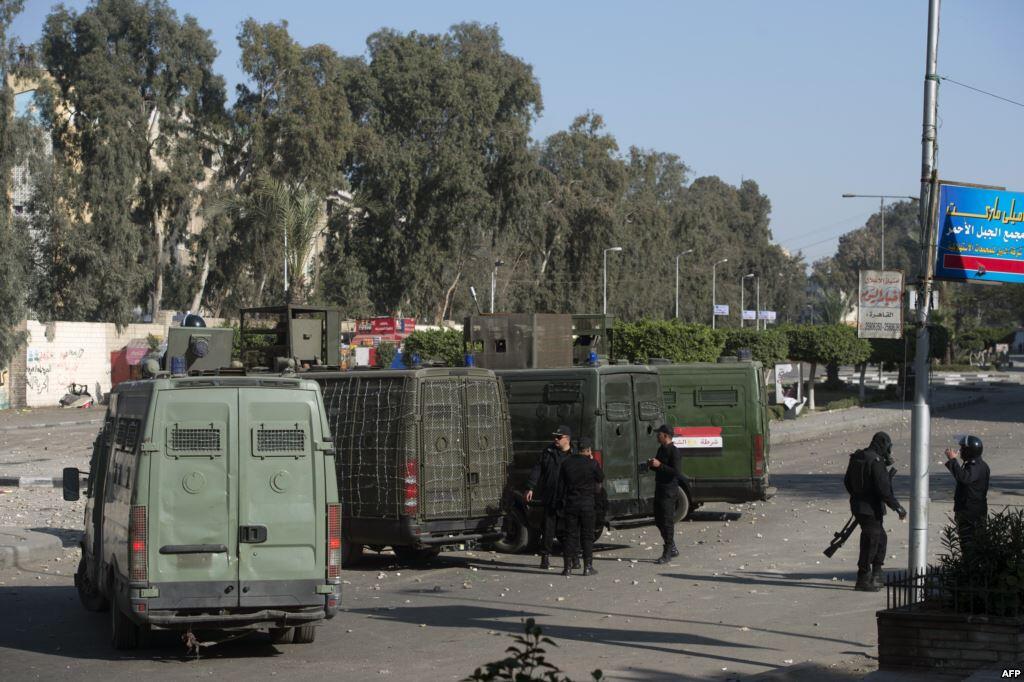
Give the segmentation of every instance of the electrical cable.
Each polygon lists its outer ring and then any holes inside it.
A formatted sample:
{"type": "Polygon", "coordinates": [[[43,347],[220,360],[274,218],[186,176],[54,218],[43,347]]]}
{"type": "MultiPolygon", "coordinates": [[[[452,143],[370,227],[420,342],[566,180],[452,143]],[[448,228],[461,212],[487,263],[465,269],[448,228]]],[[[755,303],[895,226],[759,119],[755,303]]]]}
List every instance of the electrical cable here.
{"type": "Polygon", "coordinates": [[[1024,108],[1024,102],[1021,102],[995,94],[973,86],[957,81],[946,76],[939,76],[940,80],[949,82],[971,90],[994,98],[1020,107],[1024,108]]]}

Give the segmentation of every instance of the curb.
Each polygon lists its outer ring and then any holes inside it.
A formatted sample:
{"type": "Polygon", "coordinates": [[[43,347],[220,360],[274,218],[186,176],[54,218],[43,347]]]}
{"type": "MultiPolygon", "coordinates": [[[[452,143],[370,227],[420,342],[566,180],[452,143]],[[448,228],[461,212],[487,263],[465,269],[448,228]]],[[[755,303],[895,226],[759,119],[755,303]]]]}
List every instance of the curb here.
{"type": "Polygon", "coordinates": [[[97,418],[86,420],[74,420],[34,424],[15,425],[5,426],[0,426],[0,432],[30,429],[53,428],[76,425],[82,425],[99,423],[103,422],[103,418],[97,418]]]}
{"type": "Polygon", "coordinates": [[[32,562],[39,561],[61,553],[63,546],[61,539],[54,535],[18,528],[0,528],[0,569],[19,568],[32,562]]]}
{"type": "Polygon", "coordinates": [[[28,476],[6,476],[0,475],[0,487],[47,487],[60,488],[64,485],[62,477],[28,476]]]}
{"type": "MultiPolygon", "coordinates": [[[[841,418],[836,422],[828,424],[809,424],[797,431],[793,431],[770,435],[772,444],[782,445],[810,440],[829,434],[838,430],[860,427],[867,428],[898,421],[905,415],[909,416],[910,411],[886,410],[882,410],[846,419],[841,418]]],[[[987,401],[985,395],[975,395],[958,400],[950,401],[931,407],[930,411],[931,415],[980,403],[987,401]]],[[[853,409],[861,410],[865,408],[853,408],[849,410],[836,411],[829,413],[820,413],[824,415],[845,413],[849,416],[853,409]]]]}

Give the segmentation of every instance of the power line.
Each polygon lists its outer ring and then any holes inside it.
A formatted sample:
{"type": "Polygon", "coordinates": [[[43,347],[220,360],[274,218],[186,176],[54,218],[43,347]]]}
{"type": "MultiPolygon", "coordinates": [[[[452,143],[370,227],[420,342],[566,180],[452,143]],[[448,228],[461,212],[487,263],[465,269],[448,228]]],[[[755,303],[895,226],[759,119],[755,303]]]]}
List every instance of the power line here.
{"type": "Polygon", "coordinates": [[[1024,108],[1024,103],[995,94],[967,84],[957,81],[946,76],[939,76],[940,80],[949,82],[971,90],[994,98],[1020,107],[1024,108]]]}

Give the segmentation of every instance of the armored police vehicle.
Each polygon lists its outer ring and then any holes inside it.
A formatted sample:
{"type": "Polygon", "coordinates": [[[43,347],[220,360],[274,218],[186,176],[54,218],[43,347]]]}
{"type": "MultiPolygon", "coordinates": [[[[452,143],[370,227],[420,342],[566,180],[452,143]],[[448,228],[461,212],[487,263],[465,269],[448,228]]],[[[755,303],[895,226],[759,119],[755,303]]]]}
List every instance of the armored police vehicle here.
{"type": "Polygon", "coordinates": [[[389,545],[402,562],[428,559],[446,548],[471,545],[498,537],[501,525],[501,497],[512,452],[507,405],[494,372],[472,368],[426,368],[413,370],[311,371],[303,375],[321,384],[330,426],[338,449],[337,478],[342,500],[344,562],[357,561],[364,547],[379,550],[389,545]]]}
{"type": "MultiPolygon", "coordinates": [[[[240,631],[267,628],[276,642],[312,643],[319,622],[334,615],[340,599],[341,522],[334,468],[334,454],[319,387],[313,381],[266,375],[162,378],[120,383],[112,393],[103,428],[95,442],[89,468],[82,557],[74,580],[84,607],[92,611],[110,610],[113,645],[118,649],[135,648],[154,629],[240,631]]],[[[79,499],[79,470],[65,469],[65,499],[79,499]]]]}
{"type": "Polygon", "coordinates": [[[770,448],[768,402],[761,362],[731,361],[724,358],[718,363],[697,363],[656,366],[660,378],[667,421],[674,429],[674,442],[680,451],[693,506],[708,502],[742,502],[769,499],[776,490],[769,485],[770,448]]]}

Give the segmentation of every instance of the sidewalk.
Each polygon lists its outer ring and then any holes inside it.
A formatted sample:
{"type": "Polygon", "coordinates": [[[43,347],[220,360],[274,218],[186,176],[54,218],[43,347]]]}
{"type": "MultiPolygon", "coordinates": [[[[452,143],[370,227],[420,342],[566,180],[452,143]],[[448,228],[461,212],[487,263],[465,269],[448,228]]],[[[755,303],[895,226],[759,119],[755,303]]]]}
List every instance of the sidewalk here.
{"type": "Polygon", "coordinates": [[[0,432],[24,429],[47,428],[52,428],[71,425],[101,423],[105,413],[106,407],[101,405],[88,408],[66,408],[56,407],[24,408],[4,410],[0,410],[0,432]]]}
{"type": "Polygon", "coordinates": [[[0,528],[0,569],[23,566],[33,562],[49,558],[60,553],[63,547],[62,539],[54,534],[49,534],[21,528],[0,528]]]}
{"type": "MultiPolygon", "coordinates": [[[[887,425],[910,421],[912,401],[904,404],[897,402],[884,402],[840,410],[807,414],[793,420],[773,421],[770,425],[771,443],[784,444],[809,440],[832,434],[836,431],[873,430],[887,425]]],[[[931,415],[985,401],[984,391],[945,390],[934,389],[930,401],[931,415]]]]}

